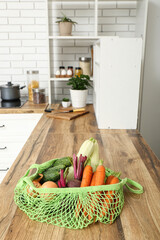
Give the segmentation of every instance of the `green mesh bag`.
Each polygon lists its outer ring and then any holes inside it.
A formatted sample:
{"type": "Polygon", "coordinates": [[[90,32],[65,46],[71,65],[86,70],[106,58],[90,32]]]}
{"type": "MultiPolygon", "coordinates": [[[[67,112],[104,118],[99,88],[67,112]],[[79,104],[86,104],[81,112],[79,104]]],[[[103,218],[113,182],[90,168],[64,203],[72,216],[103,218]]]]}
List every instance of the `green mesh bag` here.
{"type": "MultiPolygon", "coordinates": [[[[51,166],[55,160],[51,160],[40,165],[39,164],[35,164],[30,167],[24,177],[21,178],[16,185],[14,199],[19,208],[25,212],[30,219],[72,229],[81,229],[97,221],[104,223],[113,223],[116,218],[120,214],[124,204],[124,199],[123,188],[124,184],[131,192],[138,194],[142,193],[143,189],[141,185],[129,179],[120,179],[120,182],[116,184],[90,187],[80,188],[50,188],[46,189],[38,188],[34,187],[32,180],[38,178],[38,174],[43,172],[43,171],[51,166]],[[36,173],[28,177],[30,169],[37,168],[36,173]],[[136,190],[127,185],[127,183],[131,184],[137,188],[136,190]]],[[[114,172],[106,167],[106,176],[110,175],[114,172]]]]}

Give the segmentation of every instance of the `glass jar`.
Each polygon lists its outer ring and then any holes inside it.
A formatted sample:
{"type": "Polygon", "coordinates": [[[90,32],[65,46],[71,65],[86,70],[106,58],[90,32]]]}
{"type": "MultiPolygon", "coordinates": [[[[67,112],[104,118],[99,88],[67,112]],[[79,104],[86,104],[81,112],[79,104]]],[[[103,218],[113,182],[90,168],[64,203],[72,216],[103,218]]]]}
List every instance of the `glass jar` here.
{"type": "Polygon", "coordinates": [[[82,67],[76,67],[75,70],[75,76],[81,77],[80,76],[82,73],[83,75],[83,72],[81,68],[82,67]]]}
{"type": "Polygon", "coordinates": [[[29,101],[33,101],[33,89],[38,88],[39,88],[39,71],[27,71],[28,88],[28,97],[29,101]]]}
{"type": "Polygon", "coordinates": [[[33,91],[33,103],[36,104],[41,104],[46,102],[45,91],[45,89],[34,88],[33,91]]]}
{"type": "Polygon", "coordinates": [[[80,67],[82,68],[84,76],[85,75],[87,75],[91,76],[91,58],[90,58],[83,57],[79,58],[80,63],[80,67]]]}
{"type": "Polygon", "coordinates": [[[68,66],[68,68],[67,73],[69,69],[70,70],[72,71],[72,75],[69,77],[73,77],[73,66],[68,66]]]}

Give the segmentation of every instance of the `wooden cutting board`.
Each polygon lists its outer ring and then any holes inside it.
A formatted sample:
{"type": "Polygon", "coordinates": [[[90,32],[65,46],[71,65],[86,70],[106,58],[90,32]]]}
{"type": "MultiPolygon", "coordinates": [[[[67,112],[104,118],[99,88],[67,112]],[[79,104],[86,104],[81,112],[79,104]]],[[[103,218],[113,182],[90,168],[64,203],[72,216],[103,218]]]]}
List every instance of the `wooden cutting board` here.
{"type": "Polygon", "coordinates": [[[84,111],[82,112],[76,112],[62,113],[53,113],[55,112],[48,114],[47,113],[47,117],[51,118],[60,119],[67,120],[71,120],[86,114],[90,112],[88,111],[84,111]]]}

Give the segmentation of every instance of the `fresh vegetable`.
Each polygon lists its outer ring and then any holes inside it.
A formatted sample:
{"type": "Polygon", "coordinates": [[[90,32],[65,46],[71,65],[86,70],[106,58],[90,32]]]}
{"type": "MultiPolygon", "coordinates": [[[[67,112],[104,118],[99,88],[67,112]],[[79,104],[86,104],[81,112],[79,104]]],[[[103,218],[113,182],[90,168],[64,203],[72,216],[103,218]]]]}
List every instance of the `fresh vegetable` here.
{"type": "Polygon", "coordinates": [[[72,164],[72,158],[70,157],[62,157],[64,158],[60,158],[55,161],[52,166],[54,167],[60,165],[65,165],[65,167],[70,167],[72,164]]]}
{"type": "Polygon", "coordinates": [[[70,186],[73,187],[80,187],[81,183],[82,175],[83,174],[84,162],[85,162],[87,158],[86,155],[84,158],[81,154],[79,158],[79,163],[78,161],[78,157],[74,154],[73,156],[73,160],[74,174],[74,180],[69,181],[67,185],[68,186],[72,185],[70,186]],[[78,162],[78,164],[76,163],[78,162]]]}
{"type": "MultiPolygon", "coordinates": [[[[39,193],[34,190],[33,189],[31,186],[27,185],[27,192],[29,195],[34,197],[35,199],[39,193]]],[[[39,174],[40,177],[39,178],[32,181],[32,182],[36,188],[42,187],[41,186],[40,181],[43,177],[43,174],[39,174]]]]}
{"type": "Polygon", "coordinates": [[[83,175],[81,183],[81,187],[85,187],[90,186],[92,178],[93,172],[92,168],[90,164],[90,160],[84,169],[83,174],[83,175]]]}
{"type": "Polygon", "coordinates": [[[97,165],[96,173],[95,182],[95,186],[104,185],[105,181],[105,167],[103,166],[103,162],[101,159],[98,166],[97,165]]]}
{"type": "Polygon", "coordinates": [[[43,173],[43,177],[42,181],[44,182],[51,181],[55,182],[59,180],[60,176],[60,171],[61,169],[65,169],[65,165],[61,164],[62,165],[59,165],[49,168],[45,171],[43,173]]]}
{"type": "Polygon", "coordinates": [[[73,179],[75,180],[72,180],[67,183],[67,187],[72,187],[70,188],[75,187],[80,187],[81,183],[81,181],[77,179],[73,179]]]}
{"type": "MultiPolygon", "coordinates": [[[[56,183],[51,181],[46,181],[48,182],[43,183],[41,187],[39,188],[45,188],[43,189],[48,188],[58,188],[57,184],[56,183]]],[[[41,198],[45,198],[46,201],[49,201],[53,199],[54,198],[54,194],[50,193],[41,193],[40,196],[41,198]]]]}
{"type": "Polygon", "coordinates": [[[65,188],[66,186],[66,176],[64,179],[64,171],[62,168],[60,171],[60,181],[59,179],[58,184],[59,188],[65,188]]]}
{"type": "Polygon", "coordinates": [[[77,157],[80,157],[80,155],[85,156],[87,156],[87,158],[91,158],[90,157],[94,150],[94,145],[93,138],[88,139],[90,140],[85,140],[81,146],[77,155],[77,157]]]}
{"type": "Polygon", "coordinates": [[[43,183],[41,187],[42,188],[58,188],[57,184],[55,182],[51,181],[46,181],[48,182],[43,183]]]}
{"type": "MultiPolygon", "coordinates": [[[[113,191],[109,190],[111,191],[106,191],[106,194],[104,199],[103,200],[102,208],[101,212],[100,217],[102,217],[106,215],[106,212],[108,212],[111,206],[112,201],[113,203],[114,195],[114,191],[113,191]]],[[[113,175],[109,175],[106,181],[106,183],[107,185],[112,184],[114,184],[119,183],[119,179],[113,175]]],[[[113,217],[112,215],[109,216],[113,217]]],[[[111,222],[112,224],[112,221],[111,222]]]]}
{"type": "Polygon", "coordinates": [[[95,171],[92,176],[91,182],[90,186],[95,186],[96,173],[95,171]]]}
{"type": "Polygon", "coordinates": [[[39,174],[40,177],[39,178],[32,181],[35,187],[39,188],[41,186],[40,182],[43,177],[43,174],[39,174]]]}
{"type": "Polygon", "coordinates": [[[71,167],[65,169],[65,172],[68,171],[66,177],[66,182],[68,182],[74,179],[74,170],[73,166],[69,166],[71,167]]]}
{"type": "Polygon", "coordinates": [[[93,171],[96,171],[96,169],[99,164],[99,148],[97,140],[93,139],[92,140],[93,144],[94,142],[94,150],[90,157],[91,161],[91,165],[93,169],[93,171]]]}
{"type": "Polygon", "coordinates": [[[78,159],[78,158],[74,153],[73,158],[74,173],[74,178],[79,180],[83,179],[82,178],[83,171],[85,160],[86,162],[87,156],[83,157],[82,154],[79,156],[79,162],[78,159]],[[76,163],[78,162],[78,164],[76,163]]]}

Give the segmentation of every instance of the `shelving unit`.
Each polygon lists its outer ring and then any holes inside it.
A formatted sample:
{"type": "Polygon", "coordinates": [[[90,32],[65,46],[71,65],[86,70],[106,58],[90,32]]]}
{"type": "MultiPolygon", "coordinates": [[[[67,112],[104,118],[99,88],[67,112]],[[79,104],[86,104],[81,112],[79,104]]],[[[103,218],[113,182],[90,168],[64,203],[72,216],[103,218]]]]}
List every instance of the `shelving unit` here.
{"type": "MultiPolygon", "coordinates": [[[[137,18],[137,26],[141,25],[141,29],[135,38],[121,38],[117,36],[104,36],[104,31],[102,37],[99,28],[99,4],[106,1],[100,1],[96,0],[92,1],[82,1],[78,0],[76,1],[66,0],[64,1],[52,0],[53,3],[71,4],[73,10],[73,5],[84,3],[92,3],[92,9],[90,9],[91,21],[92,23],[91,32],[83,31],[81,36],[74,28],[73,32],[73,36],[59,36],[53,21],[50,20],[48,4],[49,0],[46,0],[46,9],[48,21],[48,73],[49,82],[48,86],[49,94],[49,104],[52,100],[52,91],[51,84],[55,81],[67,81],[67,78],[55,78],[53,69],[56,68],[55,61],[57,61],[55,52],[57,43],[63,41],[68,44],[70,41],[75,48],[76,45],[76,41],[86,42],[87,46],[91,44],[94,45],[94,62],[93,85],[93,101],[97,122],[99,128],[125,128],[135,129],[137,123],[138,101],[140,79],[141,65],[142,37],[145,27],[145,23],[141,24],[142,20],[141,17],[137,18]],[[120,95],[116,88],[120,89],[121,93],[120,95]],[[121,119],[119,119],[119,115],[122,115],[121,119]],[[129,114],[126,114],[127,110],[129,114]]],[[[142,9],[140,3],[138,12],[143,13],[145,12],[142,17],[146,16],[147,3],[142,9]]],[[[61,12],[58,8],[54,18],[61,12]]],[[[77,60],[68,60],[73,63],[77,60]]],[[[77,7],[75,11],[79,11],[77,7]]],[[[80,21],[82,21],[82,17],[80,17],[80,21]]],[[[143,41],[143,49],[145,43],[143,41]]],[[[115,2],[114,0],[109,2],[115,2]]],[[[72,45],[66,45],[66,47],[72,45]]]]}

